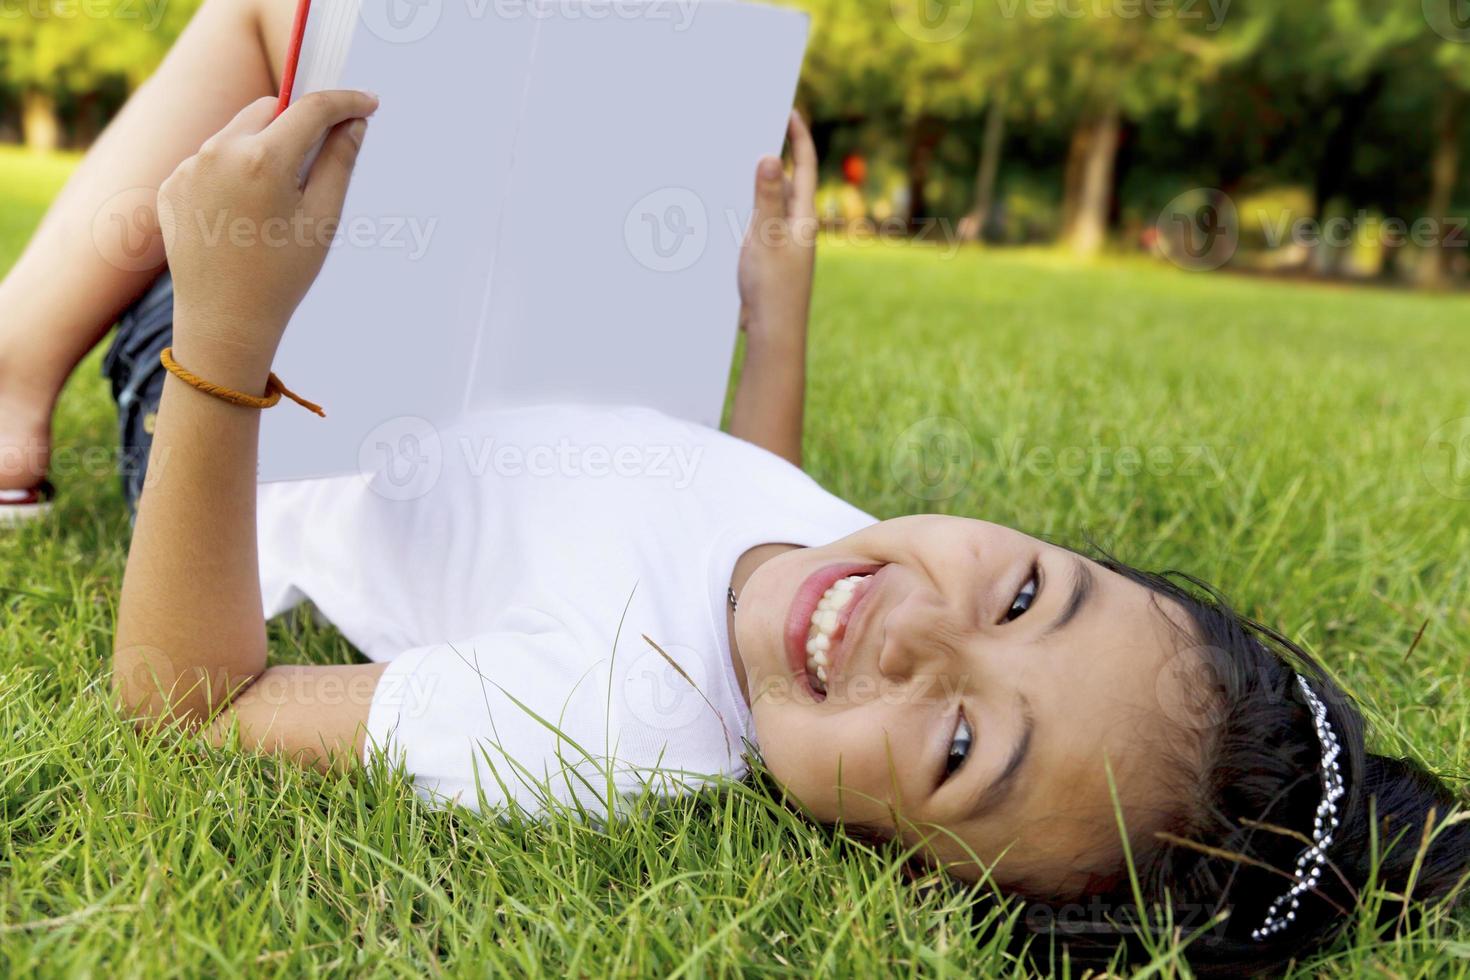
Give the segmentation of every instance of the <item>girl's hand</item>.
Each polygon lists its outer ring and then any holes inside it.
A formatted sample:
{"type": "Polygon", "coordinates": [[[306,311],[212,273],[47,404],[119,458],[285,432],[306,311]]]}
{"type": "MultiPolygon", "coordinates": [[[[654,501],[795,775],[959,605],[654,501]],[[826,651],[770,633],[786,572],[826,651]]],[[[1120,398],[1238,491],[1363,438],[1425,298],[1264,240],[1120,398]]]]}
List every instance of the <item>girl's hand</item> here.
{"type": "Polygon", "coordinates": [[[814,199],[817,182],[817,156],[809,129],[798,113],[793,112],[788,133],[794,170],[788,179],[778,158],[764,158],[758,166],[755,211],[743,246],[739,269],[739,283],[743,306],[741,321],[750,348],[786,348],[803,351],[810,304],[818,225],[814,199]]]}
{"type": "MultiPolygon", "coordinates": [[[[159,190],[158,212],[177,295],[176,342],[180,363],[199,372],[204,364],[261,389],[288,321],[321,269],[338,224],[349,180],[365,133],[366,117],[377,109],[377,97],[352,90],[308,94],[273,120],[276,101],[267,97],[250,105],[171,175],[159,190]],[[326,137],[320,152],[303,180],[308,153],[326,137]]],[[[210,377],[225,385],[231,380],[210,377]]]]}

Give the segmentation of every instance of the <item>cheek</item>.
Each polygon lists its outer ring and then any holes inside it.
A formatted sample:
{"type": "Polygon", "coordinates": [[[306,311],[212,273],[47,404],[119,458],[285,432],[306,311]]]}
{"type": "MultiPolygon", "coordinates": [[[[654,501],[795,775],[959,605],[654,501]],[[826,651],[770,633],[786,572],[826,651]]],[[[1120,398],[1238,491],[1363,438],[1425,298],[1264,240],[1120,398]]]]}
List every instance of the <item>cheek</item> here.
{"type": "Polygon", "coordinates": [[[829,823],[841,820],[871,824],[887,817],[895,790],[892,770],[904,768],[895,745],[890,753],[881,711],[862,709],[825,716],[804,705],[770,705],[757,708],[753,715],[757,743],[769,772],[814,819],[829,823]]]}

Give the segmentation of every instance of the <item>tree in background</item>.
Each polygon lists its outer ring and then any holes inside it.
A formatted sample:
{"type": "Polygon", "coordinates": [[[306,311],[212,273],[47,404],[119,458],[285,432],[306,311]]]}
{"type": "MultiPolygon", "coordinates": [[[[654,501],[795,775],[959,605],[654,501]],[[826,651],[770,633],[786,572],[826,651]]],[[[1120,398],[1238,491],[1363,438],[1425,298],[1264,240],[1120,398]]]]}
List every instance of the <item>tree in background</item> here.
{"type": "Polygon", "coordinates": [[[1055,114],[1056,102],[1047,77],[1027,68],[1035,53],[1024,49],[1026,18],[1006,13],[1003,0],[867,0],[785,0],[813,17],[812,33],[803,80],[803,101],[816,118],[850,122],[878,120],[904,141],[909,218],[920,221],[929,214],[926,191],[936,147],[954,125],[984,117],[971,203],[961,225],[965,238],[978,238],[992,214],[1008,119],[1015,118],[1046,124],[1055,114]]]}
{"type": "Polygon", "coordinates": [[[1009,63],[1005,48],[1008,31],[989,29],[997,26],[978,16],[973,3],[938,4],[933,0],[890,0],[890,30],[897,42],[893,74],[897,91],[902,94],[901,115],[907,132],[910,214],[916,221],[929,217],[926,189],[931,172],[935,149],[951,124],[985,113],[988,138],[983,141],[975,193],[968,224],[976,224],[977,211],[990,211],[1003,138],[1009,63]]]}
{"type": "Polygon", "coordinates": [[[1202,4],[1159,4],[1156,15],[1122,16],[1118,11],[1149,10],[1148,5],[1097,5],[1066,8],[1075,13],[1031,18],[1027,32],[1032,64],[1059,94],[1071,131],[1064,175],[1061,237],[1076,254],[1096,254],[1105,244],[1114,201],[1117,161],[1124,124],[1168,111],[1176,127],[1187,130],[1198,123],[1203,90],[1217,82],[1223,69],[1250,56],[1268,34],[1276,5],[1239,2],[1216,9],[1202,4]]]}
{"type": "Polygon", "coordinates": [[[1039,123],[1045,123],[1046,92],[1034,88],[1035,77],[1026,73],[1025,19],[1006,15],[998,3],[983,4],[978,15],[960,40],[964,62],[983,92],[984,125],[981,133],[971,206],[958,227],[961,240],[975,241],[985,237],[992,227],[996,210],[997,185],[1008,125],[1013,116],[1039,123]]]}
{"type": "Polygon", "coordinates": [[[140,84],[155,68],[196,8],[199,0],[30,0],[0,7],[0,62],[4,67],[3,81],[20,103],[22,129],[27,146],[40,151],[54,149],[63,142],[62,106],[69,104],[85,114],[89,102],[114,89],[123,94],[140,84]]]}
{"type": "MultiPolygon", "coordinates": [[[[1265,44],[1231,78],[1259,95],[1260,113],[1210,151],[1218,158],[1236,158],[1237,168],[1304,184],[1311,194],[1310,217],[1320,230],[1335,220],[1359,220],[1362,212],[1373,208],[1407,223],[1427,215],[1441,228],[1450,214],[1461,175],[1460,150],[1465,134],[1464,108],[1470,23],[1454,31],[1450,17],[1457,0],[1329,0],[1325,3],[1284,5],[1265,44]],[[1254,152],[1240,155],[1239,137],[1254,141],[1254,152]],[[1445,7],[1444,24],[1435,24],[1436,4],[1445,7]]],[[[1335,274],[1349,250],[1321,235],[1304,259],[1315,273],[1335,274]]],[[[1383,241],[1384,275],[1395,275],[1401,241],[1383,241]]],[[[1440,255],[1419,267],[1431,280],[1444,271],[1440,255]]]]}
{"type": "MultiPolygon", "coordinates": [[[[993,214],[1008,126],[1064,142],[1058,237],[1079,254],[1092,255],[1104,246],[1118,203],[1120,152],[1126,141],[1168,151],[1187,145],[1190,153],[1165,152],[1164,158],[1183,172],[1214,171],[1215,185],[1230,194],[1246,177],[1304,183],[1313,197],[1312,217],[1321,225],[1348,198],[1402,215],[1408,203],[1390,197],[1417,187],[1418,177],[1405,177],[1402,160],[1383,158],[1417,144],[1432,124],[1437,132],[1427,213],[1448,215],[1459,178],[1470,67],[1470,26],[1450,19],[1435,32],[1425,11],[1466,0],[1329,0],[1289,5],[1271,0],[1115,0],[1105,3],[1040,0],[786,0],[812,14],[815,23],[802,96],[819,125],[877,124],[905,147],[910,217],[924,218],[935,147],[955,127],[978,125],[973,197],[960,226],[964,238],[979,238],[993,214]],[[1368,132],[1380,146],[1364,146],[1368,132]]],[[[1313,257],[1320,271],[1331,272],[1339,256],[1324,248],[1313,257]]]]}
{"type": "Polygon", "coordinates": [[[790,0],[791,5],[807,11],[814,21],[803,82],[803,100],[814,118],[851,123],[880,119],[904,141],[908,177],[907,216],[914,223],[927,216],[926,191],[934,150],[952,120],[974,112],[987,94],[985,66],[967,57],[967,47],[958,41],[964,30],[952,31],[943,22],[926,22],[920,14],[930,0],[893,0],[892,5],[866,0],[790,0]]]}
{"type": "Polygon", "coordinates": [[[891,22],[878,14],[872,0],[785,0],[786,5],[806,11],[812,18],[811,37],[802,81],[803,99],[815,119],[855,119],[888,111],[897,111],[902,104],[902,93],[898,90],[895,60],[904,45],[902,36],[893,31],[891,22]]]}
{"type": "MultiPolygon", "coordinates": [[[[776,0],[809,12],[814,22],[800,96],[825,160],[843,164],[848,184],[833,200],[832,213],[906,217],[918,228],[930,217],[959,218],[962,238],[1057,239],[1082,256],[1097,253],[1117,224],[1140,233],[1179,191],[1211,187],[1230,199],[1262,193],[1292,200],[1291,211],[1324,227],[1333,216],[1370,214],[1448,227],[1465,181],[1465,145],[1470,117],[1470,15],[1470,0],[776,0]]],[[[0,115],[20,105],[25,140],[38,149],[85,141],[162,58],[200,0],[0,0],[0,115]]],[[[1467,257],[1462,241],[1431,248],[1414,269],[1427,282],[1444,282],[1467,257]]],[[[1314,249],[1281,250],[1272,261],[1306,261],[1317,273],[1336,274],[1352,250],[1323,242],[1314,249]]],[[[1382,275],[1398,277],[1397,259],[1413,252],[1388,243],[1383,247],[1382,275]]]]}
{"type": "Polygon", "coordinates": [[[1430,162],[1430,188],[1425,214],[1440,228],[1449,229],[1423,267],[1422,281],[1430,285],[1443,285],[1449,278],[1450,247],[1467,248],[1466,230],[1451,228],[1454,199],[1462,177],[1462,151],[1467,123],[1467,108],[1470,104],[1470,20],[1452,18],[1451,0],[1443,0],[1444,20],[1432,17],[1431,24],[1436,39],[1428,41],[1432,52],[1426,63],[1432,67],[1431,73],[1438,81],[1438,102],[1434,122],[1434,148],[1430,162]]]}
{"type": "MultiPolygon", "coordinates": [[[[1319,123],[1296,138],[1316,148],[1316,158],[1309,178],[1313,195],[1313,216],[1320,227],[1351,208],[1355,197],[1360,205],[1368,203],[1360,186],[1369,177],[1358,165],[1359,150],[1370,131],[1372,111],[1384,98],[1389,81],[1414,65],[1403,63],[1410,46],[1429,32],[1419,0],[1332,0],[1324,4],[1294,8],[1281,20],[1274,48],[1290,55],[1280,60],[1285,69],[1283,82],[1305,92],[1319,123]]],[[[1344,251],[1324,238],[1313,250],[1310,259],[1316,272],[1336,272],[1344,251]]]]}

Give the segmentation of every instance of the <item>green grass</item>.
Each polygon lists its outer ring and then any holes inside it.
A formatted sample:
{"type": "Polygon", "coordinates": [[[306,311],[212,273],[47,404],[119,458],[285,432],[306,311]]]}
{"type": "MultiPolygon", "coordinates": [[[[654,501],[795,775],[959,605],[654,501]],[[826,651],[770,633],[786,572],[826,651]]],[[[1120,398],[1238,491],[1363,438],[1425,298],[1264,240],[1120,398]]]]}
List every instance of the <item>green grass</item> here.
{"type": "MultiPolygon", "coordinates": [[[[1445,422],[1470,415],[1470,301],[1453,297],[1311,287],[1181,273],[1143,260],[1076,267],[1044,253],[966,253],[949,260],[926,248],[829,246],[822,259],[813,340],[809,465],[824,484],[882,517],[933,509],[984,517],[1069,542],[1094,537],[1136,564],[1184,567],[1223,586],[1244,607],[1307,643],[1367,705],[1381,750],[1412,754],[1451,776],[1470,769],[1466,659],[1470,635],[1470,486],[1452,483],[1430,435],[1445,422]],[[948,438],[954,465],[921,481],[909,465],[916,432],[948,438]]],[[[914,973],[980,976],[1018,970],[993,943],[977,943],[962,899],[903,879],[890,857],[836,843],[742,787],[601,828],[566,820],[510,825],[422,807],[402,781],[311,775],[269,761],[138,737],[107,708],[105,666],[128,529],[115,480],[81,451],[115,444],[112,415],[94,356],[75,377],[59,412],[57,446],[78,460],[55,521],[0,537],[0,961],[7,974],[538,973],[555,974],[914,973]]],[[[1470,919],[1463,914],[1387,944],[1357,934],[1300,972],[1428,978],[1470,973],[1470,919]]],[[[13,260],[69,163],[0,153],[0,269],[13,260]]],[[[304,624],[275,630],[281,660],[327,662],[352,656],[338,636],[304,624]]],[[[1155,972],[1177,973],[1177,958],[1164,958],[1155,972]]]]}

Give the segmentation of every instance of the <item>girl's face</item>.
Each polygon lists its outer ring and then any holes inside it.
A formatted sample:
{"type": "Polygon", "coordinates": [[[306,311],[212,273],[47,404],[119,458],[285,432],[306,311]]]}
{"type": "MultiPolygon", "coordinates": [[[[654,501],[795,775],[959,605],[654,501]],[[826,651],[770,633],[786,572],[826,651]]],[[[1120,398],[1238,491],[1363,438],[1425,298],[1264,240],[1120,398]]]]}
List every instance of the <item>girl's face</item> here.
{"type": "Polygon", "coordinates": [[[1116,869],[1122,851],[1108,775],[1110,767],[1130,836],[1150,833],[1178,790],[1166,777],[1196,752],[1187,678],[1200,659],[1190,651],[1182,609],[1095,563],[1002,526],[954,517],[924,516],[885,521],[825,547],[789,551],[758,566],[741,593],[735,627],[738,662],[744,669],[761,754],[774,777],[819,821],[863,826],[913,843],[923,839],[926,854],[962,878],[978,876],[975,858],[994,867],[998,881],[1056,892],[1085,888],[1091,876],[1116,869]]]}

